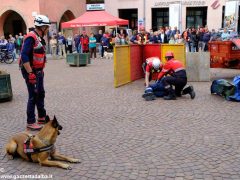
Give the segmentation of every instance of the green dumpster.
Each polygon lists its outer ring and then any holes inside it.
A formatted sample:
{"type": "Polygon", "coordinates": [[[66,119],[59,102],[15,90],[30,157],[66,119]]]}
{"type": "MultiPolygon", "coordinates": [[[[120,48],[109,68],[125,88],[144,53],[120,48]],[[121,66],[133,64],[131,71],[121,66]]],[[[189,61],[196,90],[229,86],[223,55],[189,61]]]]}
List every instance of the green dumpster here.
{"type": "Polygon", "coordinates": [[[66,59],[67,63],[71,66],[79,66],[79,54],[77,53],[70,53],[72,54],[67,54],[66,59]]]}
{"type": "Polygon", "coordinates": [[[13,96],[12,91],[11,83],[10,74],[6,73],[7,72],[0,71],[0,102],[9,101],[11,101],[13,96]]]}
{"type": "Polygon", "coordinates": [[[82,64],[83,66],[91,63],[90,60],[90,53],[80,53],[79,56],[80,62],[79,60],[81,66],[82,64]]]}

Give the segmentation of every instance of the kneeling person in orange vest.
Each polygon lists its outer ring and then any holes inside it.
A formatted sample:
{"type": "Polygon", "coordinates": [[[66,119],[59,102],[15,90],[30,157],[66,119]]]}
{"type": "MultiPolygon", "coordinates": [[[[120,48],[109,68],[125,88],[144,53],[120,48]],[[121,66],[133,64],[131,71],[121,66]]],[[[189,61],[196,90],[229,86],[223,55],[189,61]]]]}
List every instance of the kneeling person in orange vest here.
{"type": "Polygon", "coordinates": [[[158,76],[158,80],[160,80],[162,79],[163,84],[165,88],[168,93],[168,95],[163,97],[166,100],[175,100],[177,95],[179,98],[181,95],[190,94],[192,100],[193,99],[195,98],[195,94],[194,90],[192,86],[186,87],[183,91],[183,89],[187,83],[187,78],[186,71],[182,63],[178,60],[174,59],[174,55],[173,52],[169,51],[167,53],[166,51],[165,57],[167,61],[162,70],[159,74],[158,76]],[[164,76],[166,77],[163,76],[168,74],[170,74],[170,76],[164,76]],[[175,88],[175,90],[174,90],[172,86],[176,87],[175,88]]]}

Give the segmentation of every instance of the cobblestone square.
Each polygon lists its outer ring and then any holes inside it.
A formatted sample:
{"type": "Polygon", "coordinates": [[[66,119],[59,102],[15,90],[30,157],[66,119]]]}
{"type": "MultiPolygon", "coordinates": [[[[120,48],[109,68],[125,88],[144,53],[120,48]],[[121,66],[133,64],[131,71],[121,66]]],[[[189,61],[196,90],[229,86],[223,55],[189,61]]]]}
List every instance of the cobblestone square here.
{"type": "MultiPolygon", "coordinates": [[[[13,160],[3,159],[3,151],[0,159],[0,174],[17,175],[37,174],[52,175],[53,179],[109,179],[137,180],[156,179],[173,179],[177,180],[188,179],[240,179],[240,103],[230,102],[218,96],[209,94],[211,82],[191,82],[196,92],[196,98],[192,101],[189,96],[182,97],[175,101],[166,101],[159,99],[148,102],[141,98],[144,88],[142,79],[118,88],[113,88],[113,60],[98,59],[86,67],[71,67],[65,63],[65,60],[49,60],[45,69],[46,110],[51,117],[55,116],[64,128],[57,140],[56,147],[60,153],[81,159],[81,164],[71,164],[72,170],[68,170],[52,167],[42,167],[35,163],[26,162],[19,158],[13,160]]],[[[27,91],[17,63],[9,65],[1,64],[0,69],[10,72],[14,99],[10,102],[0,103],[0,118],[1,122],[0,133],[0,146],[2,151],[9,137],[15,133],[23,131],[26,125],[26,112],[27,91]]]]}

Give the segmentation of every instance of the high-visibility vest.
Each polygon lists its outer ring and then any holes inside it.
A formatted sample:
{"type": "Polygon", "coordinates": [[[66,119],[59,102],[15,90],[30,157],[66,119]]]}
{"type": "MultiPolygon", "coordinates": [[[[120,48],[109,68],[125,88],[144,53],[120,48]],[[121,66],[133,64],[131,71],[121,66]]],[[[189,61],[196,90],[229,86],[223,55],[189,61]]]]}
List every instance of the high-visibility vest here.
{"type": "MultiPolygon", "coordinates": [[[[31,65],[33,69],[43,69],[45,67],[46,57],[46,51],[45,47],[41,42],[41,38],[33,31],[29,32],[25,37],[24,40],[28,38],[28,37],[32,37],[34,39],[33,56],[32,62],[30,62],[31,65]]],[[[23,46],[21,47],[24,47],[24,43],[23,41],[23,46]]]]}

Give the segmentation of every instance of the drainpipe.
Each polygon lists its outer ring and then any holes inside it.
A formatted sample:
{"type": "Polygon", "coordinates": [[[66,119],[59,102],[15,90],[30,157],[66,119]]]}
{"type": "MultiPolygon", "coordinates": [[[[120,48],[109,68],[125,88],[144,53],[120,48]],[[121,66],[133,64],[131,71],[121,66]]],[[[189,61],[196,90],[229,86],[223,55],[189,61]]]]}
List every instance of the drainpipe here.
{"type": "Polygon", "coordinates": [[[146,7],[146,0],[142,0],[144,1],[143,4],[143,17],[144,27],[146,30],[146,21],[145,23],[146,19],[146,9],[145,11],[146,7]]]}

